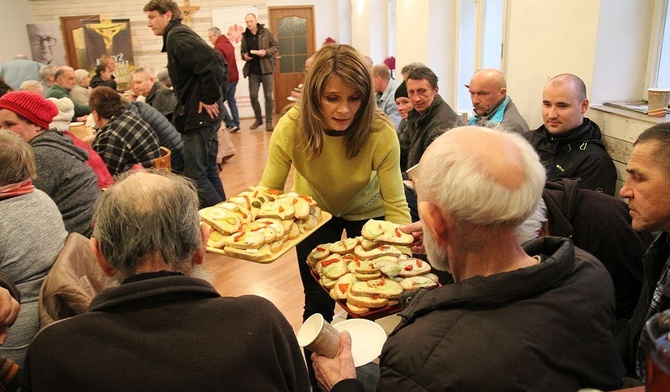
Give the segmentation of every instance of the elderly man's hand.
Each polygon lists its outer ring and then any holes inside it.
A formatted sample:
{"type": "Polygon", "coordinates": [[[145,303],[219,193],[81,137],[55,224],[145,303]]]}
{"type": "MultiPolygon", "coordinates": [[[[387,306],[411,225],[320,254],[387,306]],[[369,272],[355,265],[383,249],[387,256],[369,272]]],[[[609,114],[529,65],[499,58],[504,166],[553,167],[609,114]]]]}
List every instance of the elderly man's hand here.
{"type": "Polygon", "coordinates": [[[209,116],[213,119],[219,115],[219,108],[217,103],[212,104],[208,105],[202,102],[199,102],[199,108],[198,113],[201,113],[203,109],[207,112],[209,116]]]}
{"type": "Polygon", "coordinates": [[[0,344],[4,344],[8,336],[8,329],[17,319],[20,309],[20,304],[10,295],[9,291],[4,288],[0,288],[0,344]]]}
{"type": "Polygon", "coordinates": [[[422,221],[418,221],[407,225],[399,226],[400,230],[406,233],[412,234],[414,238],[414,243],[410,246],[411,252],[418,254],[426,254],[425,248],[423,242],[423,230],[421,222],[422,221]]]}
{"type": "Polygon", "coordinates": [[[356,371],[351,351],[351,337],[348,332],[344,331],[340,334],[340,353],[336,358],[332,359],[313,353],[311,357],[313,364],[314,371],[320,387],[326,391],[330,391],[335,384],[345,379],[356,378],[356,371]]]}

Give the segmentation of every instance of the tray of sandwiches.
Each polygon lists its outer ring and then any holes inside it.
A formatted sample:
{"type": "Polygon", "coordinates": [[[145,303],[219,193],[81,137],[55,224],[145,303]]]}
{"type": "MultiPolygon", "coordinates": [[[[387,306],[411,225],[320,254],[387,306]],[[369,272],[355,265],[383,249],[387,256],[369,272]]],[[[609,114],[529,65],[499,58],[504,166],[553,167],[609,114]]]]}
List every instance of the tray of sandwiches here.
{"type": "Polygon", "coordinates": [[[352,317],[359,317],[373,320],[400,312],[399,297],[405,291],[411,291],[420,288],[434,288],[439,285],[437,276],[431,273],[431,267],[428,262],[412,257],[402,252],[399,247],[409,246],[414,240],[412,235],[400,231],[397,225],[388,221],[370,220],[362,227],[361,237],[345,238],[333,243],[322,244],[313,249],[307,260],[313,276],[329,294],[352,317]]]}
{"type": "Polygon", "coordinates": [[[311,197],[294,193],[283,194],[279,191],[258,186],[254,186],[236,196],[214,206],[199,210],[200,221],[210,226],[210,237],[207,244],[208,251],[259,263],[269,263],[276,260],[333,217],[332,215],[320,209],[311,197]]]}

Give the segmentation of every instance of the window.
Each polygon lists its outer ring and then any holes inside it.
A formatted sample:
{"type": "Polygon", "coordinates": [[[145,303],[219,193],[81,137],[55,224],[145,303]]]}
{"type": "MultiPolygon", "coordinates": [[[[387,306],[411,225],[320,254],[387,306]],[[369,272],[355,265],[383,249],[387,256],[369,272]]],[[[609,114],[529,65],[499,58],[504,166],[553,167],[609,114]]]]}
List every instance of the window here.
{"type": "Polygon", "coordinates": [[[663,1],[665,9],[664,12],[660,12],[659,22],[662,32],[661,44],[659,56],[659,63],[656,75],[656,87],[666,88],[670,88],[670,8],[667,1],[663,1]]]}
{"type": "Polygon", "coordinates": [[[670,9],[668,0],[657,0],[656,4],[654,25],[652,28],[651,42],[653,43],[650,47],[649,58],[648,79],[649,87],[670,88],[670,9]]]}
{"type": "Polygon", "coordinates": [[[503,22],[506,2],[498,0],[460,0],[459,28],[458,79],[457,96],[459,110],[471,112],[472,108],[471,98],[468,91],[464,86],[468,84],[474,72],[479,69],[488,68],[502,69],[503,22]]]}

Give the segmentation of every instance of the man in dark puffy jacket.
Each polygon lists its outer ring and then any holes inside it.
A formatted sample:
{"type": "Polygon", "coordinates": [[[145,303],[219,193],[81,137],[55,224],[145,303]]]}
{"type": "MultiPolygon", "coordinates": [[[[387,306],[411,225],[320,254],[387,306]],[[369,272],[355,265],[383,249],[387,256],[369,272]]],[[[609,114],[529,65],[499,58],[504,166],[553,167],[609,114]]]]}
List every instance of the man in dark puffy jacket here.
{"type": "MultiPolygon", "coordinates": [[[[433,268],[451,271],[455,282],[429,291],[422,289],[409,293],[403,300],[402,319],[382,348],[379,364],[380,374],[377,391],[573,391],[587,387],[610,390],[620,387],[624,369],[611,329],[614,323],[614,290],[606,270],[594,257],[574,247],[569,239],[545,236],[521,247],[516,237],[516,229],[534,210],[543,190],[545,171],[532,147],[519,134],[478,127],[461,127],[449,131],[435,140],[423,155],[416,185],[420,201],[419,207],[424,231],[418,223],[400,228],[421,239],[433,268]]],[[[320,384],[333,391],[362,390],[353,365],[350,334],[341,332],[339,356],[334,359],[311,355],[320,384]]]]}
{"type": "Polygon", "coordinates": [[[582,178],[579,186],[614,196],[616,179],[616,170],[611,158],[607,152],[598,125],[583,116],[589,106],[584,82],[577,76],[570,74],[560,74],[551,79],[544,88],[542,104],[543,125],[533,132],[529,132],[526,136],[538,153],[547,171],[548,181],[564,178],[582,178]]]}
{"type": "Polygon", "coordinates": [[[642,260],[646,250],[653,240],[653,236],[647,232],[638,233],[632,228],[628,205],[622,201],[608,195],[579,187],[579,180],[562,179],[559,181],[547,182],[542,195],[543,202],[518,232],[520,239],[523,243],[540,235],[546,235],[569,238],[573,241],[575,246],[587,251],[601,261],[610,274],[614,285],[616,300],[616,320],[630,318],[639,299],[643,278],[642,260]]]}

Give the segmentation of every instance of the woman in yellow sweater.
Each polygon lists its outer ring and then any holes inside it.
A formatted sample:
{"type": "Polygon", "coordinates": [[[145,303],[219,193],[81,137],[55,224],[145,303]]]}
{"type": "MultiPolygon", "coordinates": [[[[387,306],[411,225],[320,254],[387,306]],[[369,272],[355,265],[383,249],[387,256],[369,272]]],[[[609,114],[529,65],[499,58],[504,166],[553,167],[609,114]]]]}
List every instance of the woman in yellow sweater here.
{"type": "Polygon", "coordinates": [[[280,119],[270,140],[269,155],[260,185],[283,191],[291,166],[295,167],[293,191],[313,197],[321,208],[333,215],[332,219],[297,246],[297,254],[305,295],[304,319],[315,313],[321,313],[326,320],[331,320],[334,313],[334,302],[310,274],[306,260],[309,252],[319,244],[338,241],[344,228],[349,237],[360,235],[362,225],[371,218],[384,219],[400,224],[410,224],[409,210],[405,199],[399,161],[399,144],[393,125],[383,112],[377,108],[374,99],[371,72],[364,58],[352,46],[332,44],[325,46],[315,54],[313,63],[306,77],[302,99],[280,119]]]}

